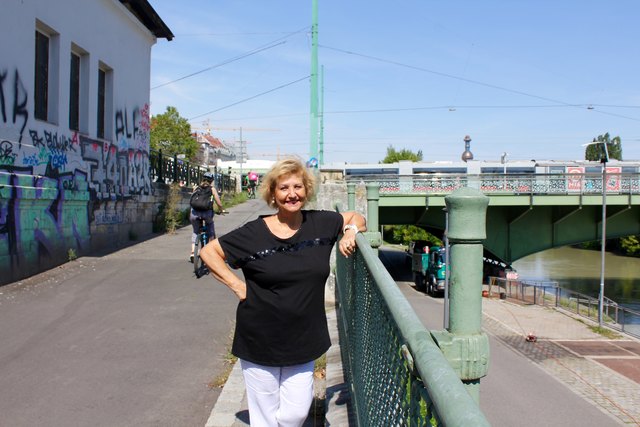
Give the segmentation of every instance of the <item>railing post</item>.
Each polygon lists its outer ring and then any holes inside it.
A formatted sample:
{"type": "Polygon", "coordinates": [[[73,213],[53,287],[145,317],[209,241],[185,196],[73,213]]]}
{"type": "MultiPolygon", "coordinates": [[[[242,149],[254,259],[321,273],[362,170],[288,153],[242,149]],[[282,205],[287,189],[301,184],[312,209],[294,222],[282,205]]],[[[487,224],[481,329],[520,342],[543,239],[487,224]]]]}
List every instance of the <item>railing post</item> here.
{"type": "Polygon", "coordinates": [[[483,249],[482,240],[486,238],[486,211],[489,199],[476,189],[465,187],[457,190],[444,199],[449,213],[449,224],[448,237],[450,245],[450,255],[451,274],[449,294],[449,318],[448,329],[444,331],[433,331],[432,335],[476,402],[479,402],[479,390],[480,378],[487,374],[489,359],[489,343],[487,335],[481,331],[482,309],[482,263],[483,249]]]}
{"type": "Polygon", "coordinates": [[[164,180],[163,176],[164,162],[162,152],[162,150],[158,150],[157,170],[157,177],[156,182],[163,182],[164,180]]]}
{"type": "Polygon", "coordinates": [[[178,166],[178,161],[177,154],[174,154],[173,159],[173,163],[174,167],[173,172],[173,178],[172,182],[177,182],[178,180],[178,173],[179,175],[178,166]]]}
{"type": "MultiPolygon", "coordinates": [[[[379,214],[378,210],[379,206],[379,183],[366,183],[367,205],[367,227],[368,231],[364,233],[373,249],[377,251],[377,248],[381,246],[382,240],[381,234],[378,230],[379,226],[379,214]]],[[[353,188],[354,194],[354,199],[353,204],[355,209],[355,184],[353,188]]],[[[351,206],[351,202],[349,199],[349,209],[353,209],[351,206]]]]}
{"type": "Polygon", "coordinates": [[[347,191],[348,197],[347,202],[348,210],[353,211],[351,210],[355,210],[356,202],[355,196],[356,184],[352,182],[348,182],[350,183],[347,183],[347,191]]]}

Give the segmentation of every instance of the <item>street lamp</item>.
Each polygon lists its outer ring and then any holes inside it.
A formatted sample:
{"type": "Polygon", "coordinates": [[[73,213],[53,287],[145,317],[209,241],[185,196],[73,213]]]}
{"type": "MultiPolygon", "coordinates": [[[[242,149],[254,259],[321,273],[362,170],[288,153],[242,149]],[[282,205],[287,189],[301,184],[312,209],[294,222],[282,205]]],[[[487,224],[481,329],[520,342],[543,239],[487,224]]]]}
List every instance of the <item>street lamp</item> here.
{"type": "Polygon", "coordinates": [[[509,153],[505,152],[503,152],[501,156],[501,162],[503,165],[503,188],[506,192],[507,186],[506,174],[507,172],[507,157],[509,153]]]}
{"type": "Polygon", "coordinates": [[[445,213],[445,229],[444,233],[445,255],[445,274],[444,301],[444,312],[443,325],[444,329],[448,329],[449,325],[449,297],[450,267],[450,250],[448,234],[449,230],[449,212],[446,207],[442,209],[445,213]]]}
{"type": "Polygon", "coordinates": [[[598,318],[599,326],[603,327],[603,316],[604,294],[605,266],[606,229],[606,187],[607,183],[606,174],[606,164],[609,158],[608,150],[606,141],[596,141],[594,137],[593,142],[582,145],[587,146],[599,144],[603,144],[604,150],[604,158],[601,159],[602,165],[602,220],[601,243],[601,270],[600,283],[598,307],[598,318]]]}

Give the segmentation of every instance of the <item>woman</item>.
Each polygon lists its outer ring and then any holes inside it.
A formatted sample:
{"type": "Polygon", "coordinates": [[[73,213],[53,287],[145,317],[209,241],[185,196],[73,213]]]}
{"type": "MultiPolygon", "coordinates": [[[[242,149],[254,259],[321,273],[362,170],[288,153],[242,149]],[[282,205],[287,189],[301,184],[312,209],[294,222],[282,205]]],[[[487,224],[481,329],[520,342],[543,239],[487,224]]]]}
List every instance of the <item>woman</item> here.
{"type": "Polygon", "coordinates": [[[246,387],[251,426],[301,426],[307,416],[313,397],[313,378],[314,360],[326,352],[330,343],[324,307],[324,287],[330,270],[329,261],[332,248],[339,236],[343,234],[338,247],[343,256],[350,256],[355,250],[357,232],[366,231],[365,218],[356,212],[335,213],[331,211],[303,210],[304,205],[314,194],[315,178],[298,159],[286,159],[277,162],[264,177],[260,189],[266,203],[277,210],[275,214],[262,216],[211,242],[202,252],[202,259],[217,279],[231,289],[240,300],[236,315],[236,327],[232,351],[240,360],[246,387]],[[225,261],[233,267],[242,269],[244,281],[230,270],[225,261]]]}
{"type": "MultiPolygon", "coordinates": [[[[190,214],[189,219],[193,230],[191,240],[191,247],[190,262],[193,263],[194,257],[194,250],[198,235],[200,231],[201,220],[204,220],[207,226],[208,237],[209,241],[215,238],[215,232],[213,219],[214,213],[213,209],[194,209],[193,206],[190,210],[190,214]]],[[[223,211],[221,200],[216,189],[212,184],[214,180],[214,175],[210,172],[205,172],[201,182],[198,187],[202,189],[207,190],[207,194],[211,192],[211,197],[217,206],[223,211]]]]}

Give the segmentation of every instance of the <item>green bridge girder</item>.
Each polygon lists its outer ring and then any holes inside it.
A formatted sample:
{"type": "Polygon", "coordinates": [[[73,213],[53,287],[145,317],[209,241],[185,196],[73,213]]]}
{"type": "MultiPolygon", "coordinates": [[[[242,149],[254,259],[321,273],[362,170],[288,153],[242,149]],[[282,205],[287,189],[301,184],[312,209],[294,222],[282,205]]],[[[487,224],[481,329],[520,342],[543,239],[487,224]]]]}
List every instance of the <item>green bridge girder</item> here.
{"type": "MultiPolygon", "coordinates": [[[[544,195],[486,194],[490,199],[487,214],[487,239],[483,242],[484,248],[509,265],[524,256],[554,247],[601,239],[602,221],[602,196],[598,195],[571,194],[559,195],[554,194],[544,195]]],[[[442,237],[445,228],[446,218],[444,208],[446,194],[433,195],[417,194],[381,194],[379,204],[379,223],[385,225],[416,225],[442,237]]],[[[613,238],[636,234],[640,234],[640,195],[608,193],[606,199],[607,211],[606,238],[613,238]]]]}

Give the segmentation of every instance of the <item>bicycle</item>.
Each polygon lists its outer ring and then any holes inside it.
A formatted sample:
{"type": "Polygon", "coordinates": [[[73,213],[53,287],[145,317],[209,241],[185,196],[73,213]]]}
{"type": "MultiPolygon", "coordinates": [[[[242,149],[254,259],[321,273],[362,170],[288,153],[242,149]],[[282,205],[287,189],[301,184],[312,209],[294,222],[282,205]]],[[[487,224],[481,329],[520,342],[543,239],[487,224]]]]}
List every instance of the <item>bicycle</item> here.
{"type": "MultiPolygon", "coordinates": [[[[194,272],[195,275],[198,279],[203,276],[209,274],[209,270],[203,263],[200,257],[200,253],[202,249],[209,243],[208,232],[208,227],[204,219],[199,219],[200,223],[200,231],[196,238],[196,243],[195,243],[193,256],[194,272]]],[[[214,213],[220,215],[229,213],[223,210],[220,212],[216,212],[214,213]]]]}
{"type": "Polygon", "coordinates": [[[251,199],[255,199],[256,197],[256,185],[254,184],[249,184],[248,188],[247,186],[248,198],[251,199]]]}

